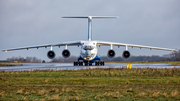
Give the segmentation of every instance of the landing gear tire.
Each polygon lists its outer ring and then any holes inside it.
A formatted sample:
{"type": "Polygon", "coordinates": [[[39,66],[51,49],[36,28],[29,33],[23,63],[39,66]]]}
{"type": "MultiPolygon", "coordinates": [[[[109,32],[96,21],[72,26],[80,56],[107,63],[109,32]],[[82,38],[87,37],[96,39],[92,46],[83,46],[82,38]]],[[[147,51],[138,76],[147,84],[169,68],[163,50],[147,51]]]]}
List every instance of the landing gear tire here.
{"type": "Polygon", "coordinates": [[[85,66],[88,66],[88,63],[85,63],[85,66]]]}
{"type": "Polygon", "coordinates": [[[100,61],[100,65],[103,66],[104,66],[104,61],[100,61]]]}
{"type": "Polygon", "coordinates": [[[99,61],[94,63],[96,64],[94,65],[98,66],[101,65],[99,66],[104,66],[104,61],[99,61]]]}
{"type": "Polygon", "coordinates": [[[77,62],[74,62],[74,66],[77,66],[77,62]]]}
{"type": "Polygon", "coordinates": [[[99,62],[95,62],[95,65],[98,66],[99,66],[99,62]]]}
{"type": "Polygon", "coordinates": [[[74,62],[74,66],[83,66],[83,62],[74,62]]]}
{"type": "Polygon", "coordinates": [[[83,66],[83,62],[80,62],[80,66],[83,66]]]}
{"type": "Polygon", "coordinates": [[[78,65],[81,66],[81,62],[78,62],[78,65]]]}
{"type": "Polygon", "coordinates": [[[89,63],[89,66],[92,66],[92,63],[89,63]]]}

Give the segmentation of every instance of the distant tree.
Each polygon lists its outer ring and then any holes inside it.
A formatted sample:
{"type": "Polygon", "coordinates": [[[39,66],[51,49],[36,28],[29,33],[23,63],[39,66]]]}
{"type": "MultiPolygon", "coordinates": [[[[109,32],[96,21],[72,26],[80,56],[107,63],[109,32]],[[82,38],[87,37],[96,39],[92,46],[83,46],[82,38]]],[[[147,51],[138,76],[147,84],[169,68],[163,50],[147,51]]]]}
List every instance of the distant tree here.
{"type": "Polygon", "coordinates": [[[157,55],[154,55],[150,56],[131,56],[131,57],[126,60],[128,61],[163,61],[163,57],[157,55]]]}
{"type": "Polygon", "coordinates": [[[171,52],[173,53],[163,55],[164,62],[165,61],[180,61],[180,50],[176,51],[171,52]]]}
{"type": "Polygon", "coordinates": [[[32,62],[36,63],[41,62],[41,59],[39,59],[36,57],[27,57],[25,58],[20,56],[18,57],[14,57],[14,56],[10,58],[5,59],[10,62],[18,61],[19,62],[28,62],[26,63],[32,62]]]}
{"type": "MultiPolygon", "coordinates": [[[[140,56],[142,55],[138,56],[131,56],[130,58],[126,59],[125,59],[120,56],[112,58],[110,58],[107,56],[102,56],[100,57],[102,61],[107,61],[105,62],[110,61],[180,61],[180,50],[176,51],[178,52],[173,52],[169,54],[166,54],[162,56],[155,55],[149,56],[140,56]]],[[[68,58],[64,58],[60,56],[58,57],[57,57],[51,60],[51,62],[61,62],[65,63],[68,62],[72,62],[77,61],[77,57],[75,56],[71,56],[68,58]]],[[[27,59],[26,60],[27,62],[27,59]]]]}
{"type": "Polygon", "coordinates": [[[110,60],[112,61],[124,61],[124,59],[122,57],[118,56],[119,57],[115,57],[110,60]]]}
{"type": "Polygon", "coordinates": [[[44,59],[42,62],[42,63],[46,63],[44,59]]]}
{"type": "Polygon", "coordinates": [[[112,58],[110,58],[107,56],[101,56],[101,58],[100,56],[101,60],[107,62],[108,61],[112,61],[112,58]]]}
{"type": "Polygon", "coordinates": [[[75,56],[70,56],[69,58],[65,58],[60,56],[58,57],[57,57],[51,60],[50,62],[54,62],[59,63],[60,62],[67,63],[77,61],[77,57],[75,56]]]}

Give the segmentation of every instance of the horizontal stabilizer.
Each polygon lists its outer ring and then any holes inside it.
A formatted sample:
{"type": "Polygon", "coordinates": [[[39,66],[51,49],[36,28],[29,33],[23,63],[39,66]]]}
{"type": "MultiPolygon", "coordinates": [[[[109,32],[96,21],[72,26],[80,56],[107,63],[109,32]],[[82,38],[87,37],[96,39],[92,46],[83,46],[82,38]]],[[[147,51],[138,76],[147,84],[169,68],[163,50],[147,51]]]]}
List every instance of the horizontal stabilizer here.
{"type": "Polygon", "coordinates": [[[89,18],[87,17],[61,17],[64,18],[89,18]]]}
{"type": "Polygon", "coordinates": [[[75,16],[77,17],[73,16],[69,16],[67,17],[61,17],[64,18],[91,18],[89,19],[96,18],[119,18],[116,16],[75,16]]]}
{"type": "Polygon", "coordinates": [[[92,39],[92,19],[95,18],[119,18],[116,16],[69,16],[65,17],[61,17],[64,18],[87,18],[88,20],[88,40],[91,41],[92,39]]]}

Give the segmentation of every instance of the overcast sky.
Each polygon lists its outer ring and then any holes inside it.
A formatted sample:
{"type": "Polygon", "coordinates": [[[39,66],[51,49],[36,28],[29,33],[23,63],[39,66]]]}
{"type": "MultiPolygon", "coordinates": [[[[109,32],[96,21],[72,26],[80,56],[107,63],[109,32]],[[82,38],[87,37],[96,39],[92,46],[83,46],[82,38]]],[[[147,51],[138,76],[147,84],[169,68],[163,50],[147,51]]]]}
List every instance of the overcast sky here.
{"type": "MultiPolygon", "coordinates": [[[[64,19],[60,17],[65,16],[88,16],[92,15],[97,16],[119,16],[119,19],[93,19],[92,31],[93,33],[93,40],[109,41],[114,42],[143,45],[161,47],[165,48],[180,49],[180,0],[0,0],[0,50],[13,48],[17,48],[26,46],[30,46],[46,44],[58,43],[70,41],[87,40],[88,34],[88,30],[87,19],[64,19]]],[[[18,51],[4,52],[0,52],[0,60],[4,60],[13,56],[20,56],[24,57],[29,56],[35,56],[38,58],[50,61],[47,57],[48,48],[46,49],[42,48],[40,49],[22,50],[18,51]]],[[[154,50],[134,48],[133,49],[129,48],[130,53],[135,56],[142,55],[160,55],[171,53],[170,51],[154,50]]],[[[75,46],[71,47],[68,47],[72,55],[78,56],[80,52],[80,48],[75,46]]],[[[98,48],[99,54],[100,56],[107,55],[107,51],[111,48],[106,46],[105,46],[98,48]]],[[[118,48],[114,47],[117,56],[121,56],[125,48],[123,47],[118,48]]],[[[59,47],[53,49],[56,53],[56,56],[61,56],[62,51],[65,47],[57,48],[59,47]]]]}

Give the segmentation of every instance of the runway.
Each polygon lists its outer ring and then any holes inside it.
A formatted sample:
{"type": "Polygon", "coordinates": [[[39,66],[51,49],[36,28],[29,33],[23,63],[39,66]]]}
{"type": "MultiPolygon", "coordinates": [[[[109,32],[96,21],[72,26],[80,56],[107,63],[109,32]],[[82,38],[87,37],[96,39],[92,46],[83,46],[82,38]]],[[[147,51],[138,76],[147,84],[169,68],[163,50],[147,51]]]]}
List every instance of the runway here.
{"type": "Polygon", "coordinates": [[[25,71],[30,70],[28,71],[39,70],[72,70],[87,69],[92,68],[90,69],[97,68],[126,68],[126,64],[132,64],[132,68],[180,68],[180,66],[170,66],[170,64],[153,64],[131,63],[105,63],[105,66],[73,66],[73,63],[19,63],[24,65],[20,66],[14,66],[4,67],[0,67],[0,71],[25,71]]]}

